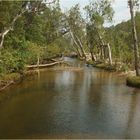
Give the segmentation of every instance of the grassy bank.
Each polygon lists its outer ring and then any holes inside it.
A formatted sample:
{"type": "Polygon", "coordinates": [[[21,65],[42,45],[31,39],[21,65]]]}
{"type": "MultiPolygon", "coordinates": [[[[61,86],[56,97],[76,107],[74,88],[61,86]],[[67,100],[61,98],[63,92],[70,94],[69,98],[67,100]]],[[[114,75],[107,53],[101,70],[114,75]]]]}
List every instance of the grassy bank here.
{"type": "Polygon", "coordinates": [[[136,76],[129,76],[128,78],[127,76],[126,83],[127,85],[133,87],[140,88],[140,77],[136,76]]]}
{"type": "Polygon", "coordinates": [[[20,81],[22,76],[20,75],[22,74],[16,73],[9,73],[11,74],[6,74],[1,76],[0,79],[0,91],[4,90],[5,88],[11,85],[20,81]]]}
{"type": "Polygon", "coordinates": [[[97,68],[102,69],[109,71],[117,71],[116,67],[112,65],[101,62],[97,62],[87,61],[86,63],[88,67],[90,65],[97,68]]]}
{"type": "Polygon", "coordinates": [[[13,73],[7,74],[0,76],[0,91],[4,90],[5,89],[13,84],[15,84],[21,82],[25,77],[35,75],[33,74],[37,74],[37,71],[35,70],[31,70],[29,71],[25,71],[21,74],[22,73],[13,73]]]}

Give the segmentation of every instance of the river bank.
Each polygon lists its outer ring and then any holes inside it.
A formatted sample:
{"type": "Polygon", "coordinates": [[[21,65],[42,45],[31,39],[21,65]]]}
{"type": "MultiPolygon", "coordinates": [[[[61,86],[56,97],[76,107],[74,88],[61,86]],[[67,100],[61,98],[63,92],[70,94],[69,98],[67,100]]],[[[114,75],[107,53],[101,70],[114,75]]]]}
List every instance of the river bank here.
{"type": "Polygon", "coordinates": [[[86,63],[88,67],[90,65],[97,68],[106,70],[110,72],[117,72],[118,76],[124,76],[126,79],[126,85],[131,87],[140,88],[140,78],[139,76],[135,76],[135,71],[133,71],[129,69],[125,70],[127,69],[122,68],[118,69],[117,66],[103,63],[99,62],[97,62],[87,61],[86,63]]]}
{"type": "MultiPolygon", "coordinates": [[[[59,64],[64,64],[68,66],[70,66],[70,64],[61,60],[57,61],[58,59],[57,60],[55,59],[53,63],[48,64],[44,64],[37,66],[39,65],[31,65],[26,67],[26,70],[21,73],[12,73],[4,75],[0,77],[0,91],[2,91],[8,87],[14,84],[20,83],[22,80],[29,76],[31,76],[37,74],[38,74],[39,69],[41,69],[45,67],[48,67],[53,66],[59,64]]],[[[97,62],[95,63],[91,61],[87,61],[86,63],[87,67],[91,65],[92,66],[99,69],[103,69],[108,71],[111,72],[117,72],[115,73],[119,76],[124,76],[126,79],[126,85],[129,86],[140,88],[140,84],[139,80],[140,78],[134,77],[135,73],[134,71],[130,71],[118,70],[117,69],[115,65],[111,65],[103,63],[97,62]]],[[[67,68],[67,70],[71,70],[71,68],[67,68]]],[[[77,70],[76,67],[74,70],[78,71],[77,70]]]]}
{"type": "Polygon", "coordinates": [[[131,87],[133,87],[140,88],[140,76],[128,76],[126,80],[126,84],[131,87]]]}
{"type": "Polygon", "coordinates": [[[39,69],[44,69],[42,68],[50,67],[61,64],[69,65],[71,64],[69,64],[65,62],[64,62],[62,57],[58,58],[58,55],[57,57],[53,57],[47,60],[45,60],[40,64],[33,65],[29,65],[25,66],[25,70],[21,72],[15,72],[6,74],[2,74],[0,77],[0,91],[2,91],[8,87],[14,84],[20,83],[24,78],[25,80],[25,77],[31,76],[37,74],[38,74],[39,69]]]}
{"type": "Polygon", "coordinates": [[[12,73],[6,74],[0,77],[0,92],[7,88],[8,87],[15,84],[22,82],[22,80],[26,77],[28,77],[36,74],[39,72],[36,70],[28,70],[21,73],[12,73]]]}

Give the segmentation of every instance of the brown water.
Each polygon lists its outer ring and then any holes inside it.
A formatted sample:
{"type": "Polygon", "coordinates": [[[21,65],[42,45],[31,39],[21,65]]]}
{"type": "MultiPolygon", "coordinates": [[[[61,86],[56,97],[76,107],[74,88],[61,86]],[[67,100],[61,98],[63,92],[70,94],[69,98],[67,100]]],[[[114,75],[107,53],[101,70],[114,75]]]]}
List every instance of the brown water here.
{"type": "Polygon", "coordinates": [[[83,67],[83,70],[71,70],[65,69],[63,70],[55,68],[47,69],[42,71],[39,76],[31,77],[25,80],[20,84],[9,88],[0,95],[4,97],[0,105],[0,138],[140,138],[140,90],[134,88],[130,88],[125,85],[125,78],[119,77],[115,74],[107,72],[93,68],[84,66],[83,64],[76,60],[66,58],[67,60],[72,62],[75,66],[79,67],[83,67]]]}

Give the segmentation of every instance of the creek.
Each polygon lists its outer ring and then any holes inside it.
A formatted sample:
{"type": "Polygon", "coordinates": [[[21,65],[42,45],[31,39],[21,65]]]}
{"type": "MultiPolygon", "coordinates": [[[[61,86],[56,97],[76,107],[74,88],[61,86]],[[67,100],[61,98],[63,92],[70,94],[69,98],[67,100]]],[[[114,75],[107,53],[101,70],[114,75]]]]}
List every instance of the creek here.
{"type": "Polygon", "coordinates": [[[0,138],[56,138],[107,138],[105,139],[114,138],[130,138],[140,138],[140,90],[138,89],[127,87],[125,83],[125,78],[118,76],[114,73],[109,72],[91,67],[87,67],[84,62],[66,57],[65,60],[73,65],[71,69],[61,66],[57,66],[41,70],[39,74],[26,79],[21,83],[8,88],[0,94],[0,96],[9,96],[4,98],[0,105],[0,138]]]}

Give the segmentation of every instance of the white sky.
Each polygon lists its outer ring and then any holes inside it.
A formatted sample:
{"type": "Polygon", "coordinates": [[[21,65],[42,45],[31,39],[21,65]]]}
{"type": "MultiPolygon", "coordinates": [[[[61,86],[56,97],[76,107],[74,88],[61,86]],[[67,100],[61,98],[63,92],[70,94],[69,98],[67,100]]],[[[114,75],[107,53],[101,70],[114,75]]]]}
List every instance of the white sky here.
{"type": "MultiPolygon", "coordinates": [[[[113,8],[115,12],[114,17],[113,24],[117,24],[123,21],[125,21],[129,19],[130,19],[129,9],[127,5],[127,0],[114,0],[113,4],[113,8]]],[[[60,4],[62,9],[65,10],[69,9],[70,7],[75,5],[75,4],[79,3],[81,7],[81,9],[87,5],[89,1],[90,0],[60,0],[60,4]]]]}

